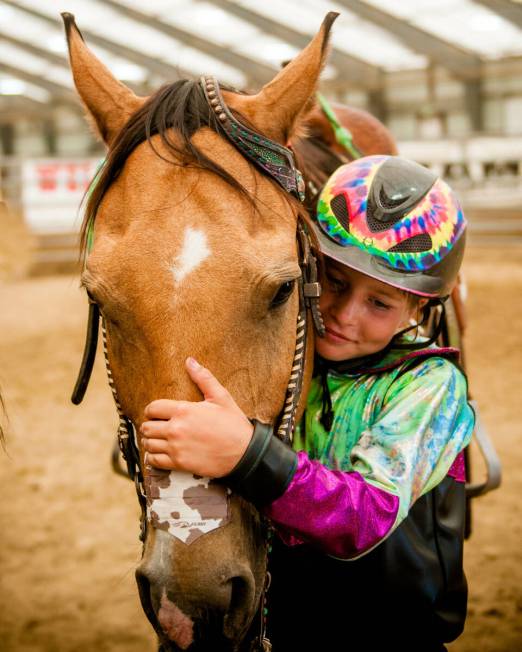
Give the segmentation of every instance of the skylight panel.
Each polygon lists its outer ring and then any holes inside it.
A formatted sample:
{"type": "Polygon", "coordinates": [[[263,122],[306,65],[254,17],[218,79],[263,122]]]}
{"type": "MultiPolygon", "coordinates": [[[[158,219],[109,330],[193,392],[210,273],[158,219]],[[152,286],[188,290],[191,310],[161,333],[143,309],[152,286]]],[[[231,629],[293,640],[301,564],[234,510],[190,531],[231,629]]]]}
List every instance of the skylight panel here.
{"type": "Polygon", "coordinates": [[[5,25],[16,18],[19,12],[13,8],[7,5],[0,5],[0,25],[5,25]]]}
{"type": "Polygon", "coordinates": [[[425,30],[431,29],[438,36],[470,50],[474,51],[487,58],[498,58],[511,55],[522,54],[522,30],[496,14],[483,7],[465,2],[461,7],[455,9],[451,15],[451,20],[445,20],[443,16],[437,16],[429,22],[424,18],[418,22],[425,30]]]}
{"type": "Polygon", "coordinates": [[[404,46],[383,29],[360,20],[351,20],[347,18],[340,25],[338,30],[333,34],[332,41],[334,46],[356,57],[367,61],[386,70],[409,69],[421,69],[427,65],[427,59],[404,46]]]}
{"type": "Polygon", "coordinates": [[[50,101],[51,95],[48,91],[41,87],[29,83],[15,77],[10,77],[4,76],[0,78],[0,95],[17,96],[23,96],[42,103],[46,103],[50,101]]]}
{"type": "Polygon", "coordinates": [[[0,95],[22,95],[24,91],[26,86],[25,82],[17,78],[12,78],[4,77],[0,79],[0,95]]]}
{"type": "Polygon", "coordinates": [[[186,31],[194,33],[203,38],[208,38],[209,41],[233,46],[238,42],[247,42],[258,37],[260,33],[255,26],[233,15],[218,7],[205,2],[185,3],[184,7],[175,12],[169,11],[161,12],[158,16],[161,20],[186,31]]]}
{"type": "MultiPolygon", "coordinates": [[[[0,33],[5,33],[19,40],[24,41],[52,54],[62,55],[65,64],[68,59],[66,37],[61,22],[57,20],[55,29],[46,22],[21,11],[14,10],[8,14],[3,12],[4,8],[10,9],[10,7],[0,5],[0,19],[9,17],[8,26],[8,30],[0,26],[0,33]]],[[[147,69],[107,51],[90,43],[91,50],[108,66],[118,79],[140,83],[146,80],[149,74],[147,69]]],[[[71,79],[68,64],[64,68],[66,76],[61,79],[71,79]]],[[[48,60],[42,57],[45,67],[49,66],[48,60]]],[[[26,52],[23,48],[19,48],[21,52],[26,52]]],[[[1,38],[0,43],[4,43],[1,38]]]]}
{"type": "MultiPolygon", "coordinates": [[[[30,42],[34,42],[38,45],[44,39],[53,34],[58,36],[60,32],[42,20],[33,17],[23,11],[13,9],[6,5],[0,5],[0,31],[16,38],[30,42]],[[7,14],[3,10],[10,10],[7,14]]],[[[65,46],[65,38],[63,30],[61,30],[62,41],[65,46]]],[[[59,26],[57,21],[57,28],[59,26]]]]}
{"type": "Polygon", "coordinates": [[[72,85],[71,76],[68,70],[51,64],[44,59],[26,52],[16,46],[0,41],[0,61],[25,71],[34,75],[40,76],[61,85],[72,89],[72,85]]]}
{"type": "Polygon", "coordinates": [[[364,0],[369,4],[373,5],[426,31],[454,45],[474,52],[483,57],[490,58],[522,54],[522,30],[492,11],[469,0],[403,0],[391,4],[388,0],[364,0]]]}
{"type": "Polygon", "coordinates": [[[177,14],[184,11],[188,6],[196,4],[190,0],[155,0],[152,2],[143,2],[143,0],[125,0],[121,2],[139,11],[144,11],[152,16],[163,17],[167,14],[177,14]]]}
{"type": "Polygon", "coordinates": [[[173,38],[153,28],[139,23],[110,8],[101,6],[104,3],[82,0],[68,0],[78,7],[77,18],[78,25],[87,29],[114,42],[142,52],[147,56],[152,57],[184,70],[192,71],[195,76],[214,71],[224,81],[236,85],[245,81],[244,74],[231,66],[221,63],[212,57],[173,38]],[[85,11],[85,16],[80,15],[80,10],[85,11]]]}
{"type": "Polygon", "coordinates": [[[115,16],[114,12],[108,8],[103,6],[103,3],[95,2],[91,0],[67,0],[63,3],[52,2],[39,0],[17,0],[18,4],[30,8],[55,20],[58,27],[62,25],[62,20],[60,13],[65,11],[74,14],[78,24],[86,24],[100,23],[109,20],[114,20],[115,16]]]}
{"type": "Polygon", "coordinates": [[[387,31],[359,18],[356,14],[333,2],[324,2],[320,0],[287,0],[283,3],[273,0],[264,0],[262,4],[254,0],[239,0],[240,4],[259,14],[282,23],[303,34],[307,34],[311,37],[316,34],[327,12],[334,11],[340,13],[333,26],[331,40],[333,46],[347,54],[388,70],[403,69],[416,69],[425,67],[427,62],[425,57],[414,52],[387,31]]]}
{"type": "Polygon", "coordinates": [[[259,33],[254,41],[237,43],[236,47],[237,51],[246,55],[262,60],[267,63],[272,64],[277,71],[280,68],[283,61],[293,59],[300,51],[300,49],[271,36],[265,33],[259,33]]]}
{"type": "Polygon", "coordinates": [[[240,0],[236,3],[241,5],[259,14],[283,24],[291,25],[293,29],[302,33],[313,35],[318,31],[327,12],[332,10],[332,3],[322,2],[319,10],[305,2],[286,0],[283,3],[278,0],[263,0],[263,2],[258,2],[258,0],[240,0]]]}
{"type": "Polygon", "coordinates": [[[172,54],[172,59],[171,63],[187,70],[193,71],[194,78],[204,74],[215,76],[221,81],[238,88],[246,87],[247,79],[244,73],[238,69],[227,65],[195,49],[185,46],[180,46],[172,54]]]}

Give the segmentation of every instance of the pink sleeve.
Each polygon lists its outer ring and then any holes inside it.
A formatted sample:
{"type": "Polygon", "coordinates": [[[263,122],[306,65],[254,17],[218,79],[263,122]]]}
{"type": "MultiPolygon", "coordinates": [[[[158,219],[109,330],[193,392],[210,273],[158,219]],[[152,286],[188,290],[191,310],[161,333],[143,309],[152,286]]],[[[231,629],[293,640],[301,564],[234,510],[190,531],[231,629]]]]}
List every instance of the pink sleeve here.
{"type": "Polygon", "coordinates": [[[319,462],[311,460],[305,452],[298,452],[298,468],[286,492],[263,511],[273,522],[285,541],[290,544],[305,542],[314,544],[328,554],[346,559],[358,556],[369,550],[386,537],[395,524],[399,506],[398,497],[366,482],[359,473],[330,470],[319,462]]]}

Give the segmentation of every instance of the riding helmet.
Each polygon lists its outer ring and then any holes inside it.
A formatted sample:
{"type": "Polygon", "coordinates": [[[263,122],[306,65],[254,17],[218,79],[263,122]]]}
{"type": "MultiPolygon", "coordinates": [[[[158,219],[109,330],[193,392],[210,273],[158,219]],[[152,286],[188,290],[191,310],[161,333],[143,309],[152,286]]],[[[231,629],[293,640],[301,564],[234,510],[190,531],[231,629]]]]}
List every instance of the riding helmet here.
{"type": "Polygon", "coordinates": [[[459,203],[451,188],[431,171],[417,163],[400,157],[375,155],[361,158],[338,168],[324,186],[318,201],[315,229],[322,253],[354,269],[407,292],[426,297],[446,297],[454,285],[464,252],[466,221],[459,203]]]}

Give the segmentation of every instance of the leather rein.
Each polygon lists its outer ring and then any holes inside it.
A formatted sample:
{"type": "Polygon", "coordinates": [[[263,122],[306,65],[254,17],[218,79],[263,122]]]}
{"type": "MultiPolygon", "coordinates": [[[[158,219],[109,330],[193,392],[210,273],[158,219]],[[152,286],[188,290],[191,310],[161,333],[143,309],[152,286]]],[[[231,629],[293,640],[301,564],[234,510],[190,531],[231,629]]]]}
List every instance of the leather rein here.
{"type": "MultiPolygon", "coordinates": [[[[218,82],[214,77],[201,77],[200,84],[210,109],[217,117],[218,131],[224,136],[248,159],[265,174],[274,179],[284,190],[304,202],[304,185],[302,176],[295,164],[293,151],[248,128],[234,117],[224,102],[218,82]]],[[[285,395],[284,407],[278,419],[277,436],[289,445],[292,441],[296,411],[301,395],[303,384],[308,326],[308,311],[312,316],[314,326],[320,335],[324,334],[324,326],[318,305],[320,291],[316,259],[312,251],[310,237],[302,218],[298,218],[297,237],[300,265],[302,273],[298,281],[299,305],[296,330],[296,343],[290,376],[285,395]]],[[[118,397],[108,359],[105,321],[97,303],[89,296],[89,312],[85,345],[79,373],[71,399],[77,406],[83,399],[89,383],[95,359],[101,318],[103,347],[109,385],[112,392],[119,418],[117,436],[119,448],[126,463],[128,477],[134,481],[141,510],[140,540],[144,542],[146,530],[146,498],[143,472],[139,452],[136,430],[131,420],[123,413],[118,397]]]]}

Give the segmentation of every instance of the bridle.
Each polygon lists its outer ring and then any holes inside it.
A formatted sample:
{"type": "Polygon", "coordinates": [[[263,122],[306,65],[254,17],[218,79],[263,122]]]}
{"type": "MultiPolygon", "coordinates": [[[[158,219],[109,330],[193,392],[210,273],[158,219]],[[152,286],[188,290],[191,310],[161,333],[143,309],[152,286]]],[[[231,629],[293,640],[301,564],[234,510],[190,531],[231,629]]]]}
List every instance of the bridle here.
{"type": "MultiPolygon", "coordinates": [[[[303,203],[304,199],[304,184],[302,176],[295,164],[293,152],[288,148],[252,130],[235,118],[228,108],[221,93],[218,81],[213,77],[201,77],[200,84],[210,109],[217,118],[217,129],[248,159],[265,174],[272,178],[287,192],[303,203]]],[[[298,280],[299,305],[297,318],[295,350],[283,408],[278,420],[277,436],[287,444],[291,444],[295,426],[296,412],[301,396],[304,377],[309,319],[307,315],[311,314],[316,331],[322,336],[325,330],[318,303],[321,290],[318,277],[317,262],[312,249],[309,232],[302,218],[298,216],[297,227],[297,240],[301,275],[298,280]]],[[[81,403],[89,383],[95,359],[101,315],[103,348],[109,384],[114,398],[119,420],[117,436],[119,448],[126,463],[128,477],[134,481],[141,510],[140,525],[140,541],[145,542],[147,523],[147,501],[135,427],[131,420],[124,414],[119,401],[108,359],[105,322],[97,303],[89,296],[88,322],[85,345],[80,369],[71,400],[76,405],[81,403]]],[[[261,631],[255,643],[260,650],[269,650],[271,645],[266,637],[263,608],[269,581],[266,581],[261,602],[261,631]]]]}

